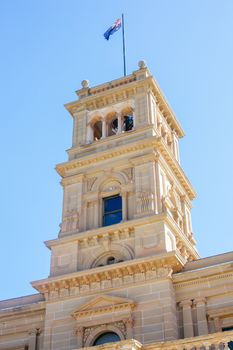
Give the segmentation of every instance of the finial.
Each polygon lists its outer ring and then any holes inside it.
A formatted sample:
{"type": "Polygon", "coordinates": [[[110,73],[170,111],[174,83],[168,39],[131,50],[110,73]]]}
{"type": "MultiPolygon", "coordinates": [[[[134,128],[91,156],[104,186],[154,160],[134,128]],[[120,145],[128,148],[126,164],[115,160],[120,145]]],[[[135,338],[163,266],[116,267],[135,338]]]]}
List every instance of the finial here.
{"type": "Polygon", "coordinates": [[[82,88],[87,89],[85,88],[89,88],[89,81],[88,80],[84,80],[81,82],[82,88]]]}
{"type": "Polygon", "coordinates": [[[140,69],[146,68],[146,62],[144,60],[140,60],[138,63],[139,70],[140,69]]]}

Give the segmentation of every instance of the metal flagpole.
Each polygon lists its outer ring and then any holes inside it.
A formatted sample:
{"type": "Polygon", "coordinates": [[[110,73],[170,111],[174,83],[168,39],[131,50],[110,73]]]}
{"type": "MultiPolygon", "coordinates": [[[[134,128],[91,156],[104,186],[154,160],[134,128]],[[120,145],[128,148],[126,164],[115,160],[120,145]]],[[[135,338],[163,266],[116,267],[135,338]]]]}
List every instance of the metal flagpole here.
{"type": "Polygon", "coordinates": [[[122,32],[123,48],[123,54],[124,70],[124,76],[126,76],[126,64],[125,49],[125,41],[124,26],[124,14],[122,14],[122,32]]]}

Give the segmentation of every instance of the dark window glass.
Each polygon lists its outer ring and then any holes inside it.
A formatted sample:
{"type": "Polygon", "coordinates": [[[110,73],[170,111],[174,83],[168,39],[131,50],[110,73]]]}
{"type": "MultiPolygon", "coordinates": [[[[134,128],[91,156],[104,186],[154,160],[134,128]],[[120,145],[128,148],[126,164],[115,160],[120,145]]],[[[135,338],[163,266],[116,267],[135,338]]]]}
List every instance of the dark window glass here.
{"type": "Polygon", "coordinates": [[[107,226],[118,223],[122,220],[122,199],[119,195],[117,196],[109,197],[104,199],[103,212],[103,226],[107,226]]]}
{"type": "MultiPolygon", "coordinates": [[[[231,350],[233,350],[233,338],[232,341],[228,342],[228,348],[231,350]]],[[[228,327],[221,329],[224,331],[228,331],[233,330],[233,325],[232,327],[228,327]]]]}
{"type": "Polygon", "coordinates": [[[124,123],[123,127],[125,131],[129,131],[133,129],[133,117],[131,116],[125,116],[124,119],[124,123]]]}
{"type": "Polygon", "coordinates": [[[107,265],[114,264],[116,260],[115,258],[111,256],[111,258],[110,256],[107,260],[107,264],[109,264],[107,265]]]}
{"type": "Polygon", "coordinates": [[[94,346],[103,344],[107,343],[120,341],[120,338],[116,333],[112,332],[107,332],[105,333],[104,333],[97,337],[93,344],[94,346]]]}
{"type": "Polygon", "coordinates": [[[122,198],[119,196],[114,196],[116,197],[111,197],[104,199],[104,212],[106,213],[115,211],[120,210],[121,210],[122,206],[122,198]]]}

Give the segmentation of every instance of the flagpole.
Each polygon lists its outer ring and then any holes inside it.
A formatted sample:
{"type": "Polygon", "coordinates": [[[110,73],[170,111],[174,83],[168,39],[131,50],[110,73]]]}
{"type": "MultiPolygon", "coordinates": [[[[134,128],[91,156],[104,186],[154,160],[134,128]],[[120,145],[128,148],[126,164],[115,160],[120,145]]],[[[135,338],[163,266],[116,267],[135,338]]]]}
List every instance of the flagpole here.
{"type": "Polygon", "coordinates": [[[126,76],[126,59],[125,55],[126,57],[125,52],[125,40],[124,25],[124,15],[122,12],[122,33],[123,49],[123,55],[124,71],[124,76],[126,76]]]}

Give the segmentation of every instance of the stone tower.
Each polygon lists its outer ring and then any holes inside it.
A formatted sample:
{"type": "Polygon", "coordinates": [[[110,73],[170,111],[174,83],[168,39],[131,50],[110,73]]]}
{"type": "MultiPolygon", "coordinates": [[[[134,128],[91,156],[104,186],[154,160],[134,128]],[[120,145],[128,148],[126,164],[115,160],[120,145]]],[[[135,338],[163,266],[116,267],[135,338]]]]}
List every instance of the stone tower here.
{"type": "Polygon", "coordinates": [[[72,146],[68,151],[68,161],[57,165],[56,169],[62,178],[64,194],[61,228],[57,239],[45,242],[51,252],[51,265],[50,274],[47,279],[33,282],[33,286],[44,295],[46,300],[45,329],[43,339],[44,349],[71,349],[100,344],[106,341],[129,339],[133,338],[143,343],[178,339],[179,335],[175,294],[171,275],[180,271],[187,262],[198,258],[192,231],[190,209],[195,193],[180,165],[179,154],[179,139],[185,134],[157,84],[143,61],[140,61],[138,70],[125,77],[91,88],[86,80],[82,82],[82,88],[77,91],[78,99],[65,105],[73,119],[73,137],[72,146]]]}

